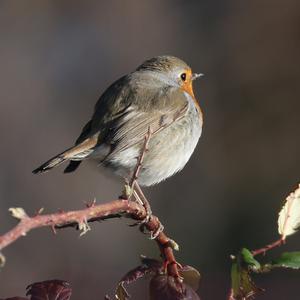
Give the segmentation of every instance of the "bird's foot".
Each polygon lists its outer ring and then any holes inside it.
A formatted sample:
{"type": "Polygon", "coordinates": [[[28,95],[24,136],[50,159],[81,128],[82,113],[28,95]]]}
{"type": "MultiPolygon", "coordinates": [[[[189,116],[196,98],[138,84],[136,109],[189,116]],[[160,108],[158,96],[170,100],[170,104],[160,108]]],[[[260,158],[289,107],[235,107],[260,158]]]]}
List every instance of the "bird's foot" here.
{"type": "MultiPolygon", "coordinates": [[[[164,227],[160,222],[159,225],[155,230],[151,231],[150,232],[147,228],[147,221],[148,223],[151,219],[152,215],[150,215],[148,220],[141,223],[140,226],[140,231],[145,234],[150,234],[150,235],[149,239],[153,240],[157,238],[162,231],[163,233],[164,227]]],[[[146,220],[146,219],[147,218],[143,219],[146,220]]]]}
{"type": "Polygon", "coordinates": [[[146,205],[144,204],[146,203],[143,203],[144,209],[145,207],[146,215],[142,221],[141,219],[141,224],[145,224],[149,222],[152,216],[152,211],[150,206],[146,205]]]}
{"type": "Polygon", "coordinates": [[[150,234],[150,239],[152,240],[156,239],[161,232],[163,232],[164,228],[164,226],[160,223],[158,228],[154,231],[151,231],[150,234]]]}
{"type": "MultiPolygon", "coordinates": [[[[146,233],[145,227],[145,223],[146,225],[150,220],[152,216],[152,212],[150,207],[147,207],[143,205],[145,204],[141,204],[144,206],[146,213],[145,217],[142,218],[144,219],[139,220],[136,222],[128,226],[132,227],[136,226],[140,226],[140,228],[141,232],[146,233]]],[[[138,204],[139,203],[140,205],[140,202],[136,200],[138,204]]]]}

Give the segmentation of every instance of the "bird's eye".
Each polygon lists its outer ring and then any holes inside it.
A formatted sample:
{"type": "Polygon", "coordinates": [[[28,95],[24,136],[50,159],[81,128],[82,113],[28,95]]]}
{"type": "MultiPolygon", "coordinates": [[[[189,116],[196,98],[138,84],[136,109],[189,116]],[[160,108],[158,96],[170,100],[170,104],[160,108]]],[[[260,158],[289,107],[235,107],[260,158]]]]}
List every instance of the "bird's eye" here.
{"type": "Polygon", "coordinates": [[[184,81],[186,80],[186,73],[182,73],[180,76],[183,82],[184,81]]]}

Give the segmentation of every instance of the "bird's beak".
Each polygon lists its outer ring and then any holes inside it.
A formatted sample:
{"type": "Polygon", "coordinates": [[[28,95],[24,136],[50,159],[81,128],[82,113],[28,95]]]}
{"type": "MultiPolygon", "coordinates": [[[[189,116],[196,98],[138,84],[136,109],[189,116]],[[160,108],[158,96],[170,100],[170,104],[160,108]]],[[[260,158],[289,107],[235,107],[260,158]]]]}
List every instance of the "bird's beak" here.
{"type": "Polygon", "coordinates": [[[192,80],[192,81],[205,75],[201,73],[193,73],[191,78],[192,80]]]}

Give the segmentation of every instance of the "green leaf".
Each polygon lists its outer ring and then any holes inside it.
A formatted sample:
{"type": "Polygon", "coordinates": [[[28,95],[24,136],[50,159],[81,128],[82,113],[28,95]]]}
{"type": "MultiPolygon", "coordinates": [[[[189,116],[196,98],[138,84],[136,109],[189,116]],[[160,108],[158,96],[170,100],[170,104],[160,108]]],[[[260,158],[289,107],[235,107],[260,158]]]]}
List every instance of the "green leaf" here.
{"type": "Polygon", "coordinates": [[[258,288],[252,280],[250,276],[250,270],[257,270],[261,267],[258,261],[256,261],[251,253],[247,248],[243,248],[235,258],[234,256],[234,261],[232,265],[231,272],[231,283],[233,295],[233,299],[238,300],[253,299],[251,298],[263,289],[258,288]]]}
{"type": "Polygon", "coordinates": [[[272,261],[271,265],[273,266],[271,267],[280,267],[296,269],[300,269],[300,251],[296,252],[287,252],[283,253],[280,257],[272,261]]]}
{"type": "Polygon", "coordinates": [[[232,286],[234,299],[239,300],[246,299],[250,299],[260,290],[255,284],[252,280],[249,274],[249,271],[244,269],[240,267],[238,263],[237,262],[232,265],[231,274],[232,286]]]}
{"type": "Polygon", "coordinates": [[[254,270],[259,270],[261,266],[259,262],[255,259],[254,258],[252,254],[247,248],[243,248],[241,251],[242,262],[243,261],[245,263],[254,270]]]}

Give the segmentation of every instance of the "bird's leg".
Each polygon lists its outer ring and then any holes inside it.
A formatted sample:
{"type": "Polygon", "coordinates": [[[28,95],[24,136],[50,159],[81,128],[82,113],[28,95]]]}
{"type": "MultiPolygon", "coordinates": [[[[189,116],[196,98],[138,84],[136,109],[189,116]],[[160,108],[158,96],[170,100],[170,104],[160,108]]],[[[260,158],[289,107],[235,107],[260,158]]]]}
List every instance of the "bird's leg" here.
{"type": "Polygon", "coordinates": [[[134,192],[134,196],[137,201],[141,202],[144,207],[146,211],[147,215],[144,221],[142,222],[148,222],[152,214],[151,208],[149,203],[141,189],[137,181],[139,173],[141,169],[145,154],[148,150],[149,146],[149,142],[151,137],[151,129],[149,125],[147,133],[145,136],[144,143],[141,149],[139,157],[137,159],[137,163],[132,176],[129,184],[133,190],[134,192]]]}
{"type": "Polygon", "coordinates": [[[137,158],[137,163],[134,170],[131,178],[129,184],[130,187],[134,189],[134,187],[137,181],[139,173],[141,169],[145,154],[148,151],[149,143],[151,136],[152,133],[151,132],[150,126],[149,125],[147,133],[145,136],[143,145],[142,145],[140,153],[138,157],[137,158]]]}
{"type": "MultiPolygon", "coordinates": [[[[148,147],[151,136],[151,132],[150,125],[147,132],[145,136],[143,145],[142,145],[140,153],[138,157],[137,158],[137,162],[130,180],[129,182],[126,178],[125,181],[124,189],[121,196],[119,197],[122,199],[128,199],[128,200],[133,196],[131,195],[135,194],[135,200],[139,202],[141,201],[141,200],[135,192],[134,194],[135,187],[137,183],[138,176],[141,169],[145,154],[148,150],[148,147]]],[[[143,202],[140,203],[143,204],[143,202]]]]}
{"type": "Polygon", "coordinates": [[[129,182],[126,182],[123,193],[122,197],[128,199],[129,199],[133,196],[135,200],[136,201],[140,204],[143,205],[146,211],[147,215],[143,223],[148,222],[152,214],[151,208],[149,203],[141,189],[137,181],[138,177],[139,174],[141,169],[145,154],[148,150],[149,143],[151,136],[151,130],[149,126],[147,134],[145,136],[144,142],[141,149],[140,154],[137,158],[137,163],[134,169],[133,173],[129,182]]]}
{"type": "Polygon", "coordinates": [[[134,200],[134,201],[138,202],[140,205],[144,206],[144,203],[135,189],[135,186],[133,187],[130,186],[128,180],[125,179],[125,184],[122,193],[119,197],[119,199],[131,200],[133,196],[134,200]]]}
{"type": "Polygon", "coordinates": [[[143,192],[138,183],[137,181],[135,184],[135,191],[138,197],[142,202],[147,214],[145,219],[144,222],[150,221],[149,220],[152,214],[151,206],[150,206],[149,202],[143,192]]]}

